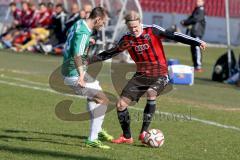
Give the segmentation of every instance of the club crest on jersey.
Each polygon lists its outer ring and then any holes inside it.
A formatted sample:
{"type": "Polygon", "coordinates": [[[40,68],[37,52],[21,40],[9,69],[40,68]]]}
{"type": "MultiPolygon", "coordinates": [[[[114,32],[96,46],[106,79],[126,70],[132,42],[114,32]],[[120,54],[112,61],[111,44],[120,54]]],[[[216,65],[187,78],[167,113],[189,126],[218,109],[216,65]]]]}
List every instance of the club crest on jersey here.
{"type": "Polygon", "coordinates": [[[144,37],[144,39],[149,41],[150,39],[150,35],[149,34],[145,34],[144,37]]]}
{"type": "Polygon", "coordinates": [[[143,45],[139,45],[135,46],[135,51],[138,52],[143,52],[145,50],[149,49],[149,45],[147,44],[141,44],[143,45]]]}

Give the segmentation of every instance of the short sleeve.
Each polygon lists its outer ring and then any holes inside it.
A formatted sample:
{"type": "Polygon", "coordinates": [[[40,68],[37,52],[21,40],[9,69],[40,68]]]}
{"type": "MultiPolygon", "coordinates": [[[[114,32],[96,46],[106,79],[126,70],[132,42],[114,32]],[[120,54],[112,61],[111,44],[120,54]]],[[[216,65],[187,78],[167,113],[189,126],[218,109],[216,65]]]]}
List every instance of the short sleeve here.
{"type": "Polygon", "coordinates": [[[74,56],[79,56],[83,55],[87,46],[88,36],[87,34],[75,33],[73,39],[73,50],[74,56]]]}

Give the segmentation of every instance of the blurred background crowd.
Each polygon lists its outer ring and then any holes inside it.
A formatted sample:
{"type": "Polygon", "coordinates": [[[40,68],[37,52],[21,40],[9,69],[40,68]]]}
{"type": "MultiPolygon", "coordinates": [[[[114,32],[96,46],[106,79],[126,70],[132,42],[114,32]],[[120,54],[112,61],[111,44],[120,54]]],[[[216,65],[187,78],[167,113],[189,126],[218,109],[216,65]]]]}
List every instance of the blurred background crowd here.
{"type": "Polygon", "coordinates": [[[1,48],[9,48],[14,50],[18,52],[26,51],[26,50],[35,52],[61,54],[62,52],[63,46],[66,40],[67,31],[74,23],[80,19],[86,19],[89,15],[93,7],[89,4],[85,4],[80,11],[79,4],[73,3],[71,6],[71,11],[69,12],[66,11],[62,3],[54,4],[50,2],[46,3],[41,3],[37,6],[33,3],[22,1],[20,9],[15,2],[9,4],[13,18],[12,24],[10,26],[6,27],[4,32],[1,36],[1,48]]]}

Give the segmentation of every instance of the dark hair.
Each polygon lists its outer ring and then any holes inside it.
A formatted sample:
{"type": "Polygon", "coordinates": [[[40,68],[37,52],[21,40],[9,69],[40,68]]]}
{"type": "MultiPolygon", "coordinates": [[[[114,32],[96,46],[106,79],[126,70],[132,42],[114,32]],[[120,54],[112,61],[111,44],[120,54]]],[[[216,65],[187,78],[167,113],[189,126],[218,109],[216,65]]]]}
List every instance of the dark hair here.
{"type": "Polygon", "coordinates": [[[39,3],[39,6],[43,6],[47,7],[46,3],[42,2],[43,3],[39,3]]]}
{"type": "Polygon", "coordinates": [[[52,2],[48,2],[47,5],[47,7],[54,7],[54,4],[52,2]]]}
{"type": "Polygon", "coordinates": [[[21,5],[26,4],[29,6],[30,6],[30,3],[26,1],[22,1],[21,4],[21,5]]]}
{"type": "Polygon", "coordinates": [[[9,5],[10,7],[15,6],[16,6],[16,3],[15,2],[11,2],[9,5]]]}
{"type": "Polygon", "coordinates": [[[62,3],[58,3],[57,5],[56,3],[56,7],[60,7],[60,8],[64,9],[63,4],[62,3]]]}
{"type": "Polygon", "coordinates": [[[104,8],[100,7],[95,7],[90,14],[89,18],[92,19],[96,19],[94,18],[101,17],[102,18],[106,16],[107,14],[106,10],[104,8]]]}

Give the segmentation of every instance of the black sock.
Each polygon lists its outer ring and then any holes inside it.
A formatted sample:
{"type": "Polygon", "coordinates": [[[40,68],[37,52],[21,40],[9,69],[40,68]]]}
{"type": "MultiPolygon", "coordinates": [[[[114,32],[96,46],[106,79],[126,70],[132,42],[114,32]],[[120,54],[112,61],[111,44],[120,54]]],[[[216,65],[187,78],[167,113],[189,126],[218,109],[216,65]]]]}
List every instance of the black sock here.
{"type": "Polygon", "coordinates": [[[121,127],[123,131],[123,136],[126,138],[131,138],[130,123],[130,117],[127,107],[125,110],[121,111],[117,111],[119,122],[121,125],[121,127]]]}
{"type": "Polygon", "coordinates": [[[147,131],[150,124],[153,116],[155,112],[156,106],[156,101],[154,100],[147,100],[147,103],[144,110],[143,119],[142,128],[140,133],[144,132],[142,131],[147,131]]]}

